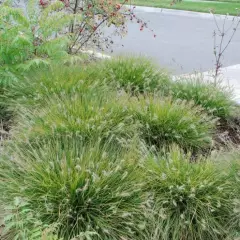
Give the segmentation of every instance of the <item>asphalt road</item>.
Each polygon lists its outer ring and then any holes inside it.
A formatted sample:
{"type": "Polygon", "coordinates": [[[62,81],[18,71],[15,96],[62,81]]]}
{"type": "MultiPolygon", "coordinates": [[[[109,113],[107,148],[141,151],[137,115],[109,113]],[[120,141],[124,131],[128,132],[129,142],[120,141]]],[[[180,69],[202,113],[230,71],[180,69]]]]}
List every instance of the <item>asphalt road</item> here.
{"type": "MultiPolygon", "coordinates": [[[[129,32],[127,36],[122,39],[116,38],[114,48],[114,55],[127,54],[145,55],[154,59],[162,66],[166,68],[174,74],[187,73],[195,71],[205,71],[214,68],[214,63],[215,65],[213,50],[214,46],[213,33],[215,29],[217,29],[213,16],[210,14],[194,13],[182,11],[159,9],[137,7],[135,12],[138,17],[145,20],[157,36],[155,39],[152,33],[146,29],[140,32],[139,25],[130,22],[128,25],[129,32]]],[[[224,57],[222,61],[224,67],[240,63],[240,25],[232,41],[224,54],[224,57]]],[[[217,16],[217,22],[221,28],[223,25],[223,16],[217,16]]],[[[231,26],[232,21],[232,17],[229,17],[225,24],[225,29],[231,26]]],[[[225,38],[225,45],[228,40],[234,28],[232,27],[225,38]]]]}

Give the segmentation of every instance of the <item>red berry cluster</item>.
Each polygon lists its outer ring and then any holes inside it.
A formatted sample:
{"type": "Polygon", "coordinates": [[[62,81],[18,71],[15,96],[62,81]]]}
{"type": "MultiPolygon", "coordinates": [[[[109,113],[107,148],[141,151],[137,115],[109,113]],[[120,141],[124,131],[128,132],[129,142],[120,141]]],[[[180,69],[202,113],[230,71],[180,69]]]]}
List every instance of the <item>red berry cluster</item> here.
{"type": "Polygon", "coordinates": [[[148,27],[147,22],[143,21],[142,19],[138,18],[134,12],[134,11],[136,8],[136,6],[132,6],[134,7],[128,9],[129,15],[129,17],[130,21],[134,21],[135,19],[136,23],[138,23],[140,25],[140,29],[138,30],[143,31],[145,29],[147,29],[152,33],[154,38],[156,38],[157,35],[155,34],[153,30],[148,27]]]}

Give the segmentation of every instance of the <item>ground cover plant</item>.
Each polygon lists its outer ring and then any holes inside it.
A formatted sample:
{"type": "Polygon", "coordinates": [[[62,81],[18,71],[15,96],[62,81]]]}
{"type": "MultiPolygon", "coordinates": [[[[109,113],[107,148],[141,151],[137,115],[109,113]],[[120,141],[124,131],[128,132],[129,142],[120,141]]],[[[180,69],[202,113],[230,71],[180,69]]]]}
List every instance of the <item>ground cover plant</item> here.
{"type": "MultiPolygon", "coordinates": [[[[107,144],[103,145],[98,142],[93,141],[87,144],[74,138],[67,138],[60,140],[47,141],[38,150],[30,145],[26,148],[19,147],[15,144],[8,150],[15,152],[18,156],[18,166],[15,161],[2,161],[0,177],[4,180],[0,186],[5,190],[5,182],[8,177],[12,184],[4,196],[5,200],[12,202],[13,197],[16,201],[17,196],[21,201],[25,201],[21,210],[24,215],[24,210],[29,209],[34,217],[47,226],[57,224],[55,232],[59,238],[68,239],[108,239],[130,238],[135,240],[138,236],[140,240],[144,235],[144,212],[142,208],[144,199],[138,180],[139,173],[133,159],[129,158],[127,153],[125,154],[118,150],[109,148],[107,144]],[[18,188],[19,192],[15,192],[14,188],[18,188]]],[[[23,232],[25,228],[31,227],[34,231],[34,223],[23,220],[22,229],[16,229],[23,232]]],[[[14,219],[8,218],[10,224],[14,219]]]]}
{"type": "MultiPolygon", "coordinates": [[[[9,140],[5,141],[1,157],[0,184],[2,195],[0,199],[1,205],[9,211],[5,213],[5,239],[12,239],[14,235],[18,239],[31,239],[33,234],[41,240],[45,234],[60,239],[118,239],[122,237],[134,239],[178,239],[185,236],[189,239],[221,239],[230,234],[237,234],[238,213],[237,212],[239,193],[233,183],[237,173],[231,164],[224,168],[196,155],[193,162],[192,156],[185,154],[177,147],[170,147],[174,142],[186,151],[197,149],[210,149],[217,122],[212,112],[194,104],[194,99],[178,100],[153,91],[142,95],[126,91],[125,86],[115,89],[116,84],[105,78],[106,74],[95,74],[100,70],[85,71],[90,65],[82,69],[75,65],[59,69],[55,66],[43,73],[34,72],[35,78],[27,76],[18,87],[5,98],[11,108],[14,104],[18,109],[9,140]],[[80,185],[86,190],[75,193],[80,185]],[[94,184],[99,186],[105,191],[99,192],[94,184]],[[15,92],[14,101],[9,96],[15,92]],[[122,185],[124,194],[119,194],[122,185]],[[69,198],[69,202],[63,201],[69,198]],[[116,208],[121,210],[115,212],[116,208]],[[90,180],[86,183],[89,176],[90,180]]],[[[170,81],[169,89],[176,83],[170,81]]],[[[138,76],[144,80],[145,74],[138,76]]],[[[217,101],[217,107],[223,101],[217,101]]],[[[126,66],[130,61],[126,58],[126,66]]]]}
{"type": "MultiPolygon", "coordinates": [[[[184,100],[179,100],[175,101],[164,96],[166,93],[165,89],[169,88],[165,82],[161,84],[161,76],[156,78],[156,83],[159,87],[156,92],[160,91],[160,95],[151,96],[156,90],[147,87],[144,92],[149,94],[144,97],[138,96],[141,92],[136,90],[137,96],[132,97],[132,91],[124,93],[125,84],[120,94],[114,89],[115,85],[114,80],[104,80],[107,78],[104,72],[98,75],[99,68],[90,71],[91,65],[85,69],[78,69],[76,66],[63,68],[59,71],[55,69],[41,73],[33,82],[31,77],[16,85],[9,91],[9,95],[5,95],[6,104],[13,108],[17,109],[21,116],[17,119],[18,127],[14,128],[15,134],[19,133],[19,138],[22,138],[26,132],[30,139],[45,137],[62,134],[77,134],[83,138],[93,137],[95,133],[107,137],[118,139],[129,139],[136,134],[140,136],[150,145],[162,146],[166,144],[176,143],[180,145],[184,148],[201,149],[211,146],[216,125],[217,119],[211,115],[207,114],[202,108],[184,100]],[[20,109],[22,106],[22,114],[20,109]]],[[[136,89],[140,89],[138,81],[137,83],[128,78],[129,74],[123,79],[128,79],[136,89]]],[[[141,80],[140,86],[143,87],[142,82],[146,79],[144,74],[137,76],[141,80]]],[[[124,66],[132,65],[132,61],[127,58],[124,66]]],[[[169,83],[170,86],[170,80],[166,78],[169,83]]],[[[117,77],[115,82],[119,81],[117,77]]]]}
{"type": "Polygon", "coordinates": [[[57,97],[72,96],[76,94],[80,96],[80,95],[84,93],[89,92],[96,95],[102,93],[107,89],[110,90],[115,90],[111,86],[111,82],[106,83],[104,79],[102,79],[99,72],[95,70],[90,66],[86,66],[78,67],[78,63],[75,65],[74,63],[72,66],[64,65],[60,68],[55,63],[48,68],[43,71],[32,71],[24,76],[20,81],[13,82],[10,89],[5,89],[5,93],[1,97],[1,101],[8,109],[12,109],[14,112],[14,108],[18,108],[18,105],[24,106],[29,108],[33,107],[42,106],[46,103],[47,98],[49,99],[53,96],[57,97]]]}
{"type": "Polygon", "coordinates": [[[133,117],[125,110],[124,106],[118,105],[115,97],[110,98],[110,94],[105,91],[105,97],[102,96],[92,92],[83,94],[79,96],[75,95],[68,97],[54,98],[45,103],[45,106],[34,111],[30,111],[23,109],[20,116],[17,120],[19,122],[17,126],[12,128],[13,134],[18,136],[19,138],[26,139],[29,141],[33,141],[36,139],[48,138],[67,135],[80,138],[84,141],[88,141],[93,138],[96,138],[100,135],[103,141],[107,139],[112,141],[122,143],[120,142],[129,140],[138,134],[138,123],[134,121],[133,117]]]}

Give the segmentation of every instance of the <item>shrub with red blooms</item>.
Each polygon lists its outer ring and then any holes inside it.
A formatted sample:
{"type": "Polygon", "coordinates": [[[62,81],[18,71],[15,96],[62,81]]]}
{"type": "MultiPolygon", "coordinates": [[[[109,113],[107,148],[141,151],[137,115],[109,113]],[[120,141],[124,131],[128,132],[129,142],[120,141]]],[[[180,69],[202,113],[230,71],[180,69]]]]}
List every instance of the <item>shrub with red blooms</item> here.
{"type": "MultiPolygon", "coordinates": [[[[147,27],[153,35],[153,37],[156,37],[152,30],[149,29],[146,22],[136,16],[134,12],[135,7],[126,6],[126,4],[130,4],[128,0],[126,0],[120,3],[116,0],[58,0],[64,3],[64,8],[60,11],[67,14],[76,15],[75,21],[72,21],[69,27],[65,33],[69,35],[70,40],[69,49],[68,48],[69,53],[75,53],[87,46],[96,47],[100,50],[111,49],[111,45],[114,43],[112,39],[112,35],[118,35],[122,36],[127,34],[127,22],[128,20],[136,22],[139,26],[140,31],[143,31],[147,27]],[[111,35],[104,34],[103,27],[110,27],[113,26],[115,30],[111,35]]],[[[42,9],[44,9],[54,1],[48,0],[39,0],[39,3],[42,9]]]]}

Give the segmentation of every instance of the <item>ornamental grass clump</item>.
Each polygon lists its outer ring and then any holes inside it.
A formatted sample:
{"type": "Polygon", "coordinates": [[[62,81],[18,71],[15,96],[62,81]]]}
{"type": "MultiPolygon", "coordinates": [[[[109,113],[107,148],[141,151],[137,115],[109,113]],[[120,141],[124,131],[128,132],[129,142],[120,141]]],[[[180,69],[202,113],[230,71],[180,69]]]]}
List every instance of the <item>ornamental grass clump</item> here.
{"type": "Polygon", "coordinates": [[[192,148],[193,149],[201,149],[212,146],[212,138],[216,122],[216,119],[206,114],[202,108],[195,106],[193,102],[189,102],[180,100],[175,101],[170,98],[163,99],[155,97],[150,97],[146,98],[138,98],[130,100],[129,107],[135,119],[141,123],[141,135],[150,146],[154,145],[158,147],[175,143],[186,149],[192,148]]]}
{"type": "Polygon", "coordinates": [[[12,133],[18,141],[38,141],[45,138],[56,138],[64,136],[75,137],[87,141],[101,137],[102,141],[106,140],[121,144],[126,142],[134,137],[138,135],[139,124],[134,122],[133,116],[118,102],[118,97],[110,92],[100,93],[92,93],[91,91],[81,95],[77,94],[72,96],[66,96],[54,97],[47,100],[44,107],[38,108],[34,111],[23,108],[17,123],[15,127],[13,128],[12,133]]]}
{"type": "Polygon", "coordinates": [[[238,231],[239,227],[234,220],[233,214],[235,210],[234,202],[236,197],[234,183],[232,179],[225,175],[230,170],[226,168],[224,172],[220,172],[218,168],[213,162],[201,159],[196,160],[193,164],[191,161],[191,157],[185,154],[174,146],[171,151],[163,156],[150,156],[146,161],[146,165],[144,169],[146,172],[146,186],[152,193],[152,201],[155,217],[155,226],[153,227],[152,238],[150,238],[155,240],[160,239],[166,240],[171,239],[175,240],[182,239],[190,240],[195,239],[217,239],[225,239],[238,231]]]}
{"type": "MultiPolygon", "coordinates": [[[[216,162],[217,163],[219,172],[225,172],[227,168],[229,170],[226,174],[227,180],[231,181],[232,187],[232,191],[233,195],[232,199],[234,203],[234,208],[231,217],[231,225],[236,226],[238,226],[238,235],[239,237],[240,229],[240,159],[239,148],[234,147],[230,145],[230,150],[226,152],[227,151],[221,151],[212,156],[212,161],[216,162]]],[[[233,234],[236,233],[233,230],[233,234]]]]}
{"type": "MultiPolygon", "coordinates": [[[[140,173],[134,159],[129,158],[128,153],[124,153],[120,149],[114,148],[107,144],[103,145],[100,141],[94,141],[87,143],[74,138],[63,138],[60,140],[47,140],[38,147],[30,144],[23,148],[15,142],[9,143],[0,162],[0,183],[1,195],[0,200],[2,205],[14,206],[14,199],[24,203],[22,207],[15,214],[21,210],[21,214],[27,214],[31,213],[32,218],[39,222],[44,226],[56,226],[54,233],[61,239],[67,240],[74,239],[107,239],[111,240],[128,239],[145,239],[145,223],[143,203],[144,203],[144,195],[141,190],[140,173]]],[[[22,225],[16,225],[16,218],[8,217],[6,212],[5,220],[7,229],[13,227],[13,232],[18,233],[28,230],[35,231],[34,224],[29,224],[29,218],[22,217],[22,225]]]]}
{"type": "Polygon", "coordinates": [[[113,90],[111,87],[111,83],[106,84],[103,78],[100,76],[98,71],[88,66],[80,67],[77,65],[73,65],[69,66],[63,65],[61,66],[53,64],[49,68],[44,71],[38,70],[33,71],[27,74],[18,81],[12,83],[11,88],[7,89],[4,94],[0,99],[3,104],[12,109],[22,106],[29,108],[34,108],[43,106],[49,98],[51,98],[54,96],[71,96],[76,94],[81,95],[87,92],[91,92],[91,94],[100,94],[100,92],[113,90]]]}
{"type": "Polygon", "coordinates": [[[146,58],[142,57],[117,57],[110,60],[106,60],[101,64],[99,66],[103,72],[102,74],[106,79],[117,83],[118,87],[122,88],[126,91],[136,94],[138,93],[155,92],[159,91],[163,92],[167,91],[170,85],[170,78],[165,70],[161,69],[150,60],[146,58]]]}
{"type": "Polygon", "coordinates": [[[198,105],[202,106],[207,112],[222,119],[225,119],[229,117],[233,111],[234,107],[233,95],[231,90],[224,87],[219,83],[215,84],[210,82],[205,81],[201,78],[180,79],[172,83],[171,89],[171,93],[174,99],[184,99],[188,101],[194,101],[198,105]]]}

